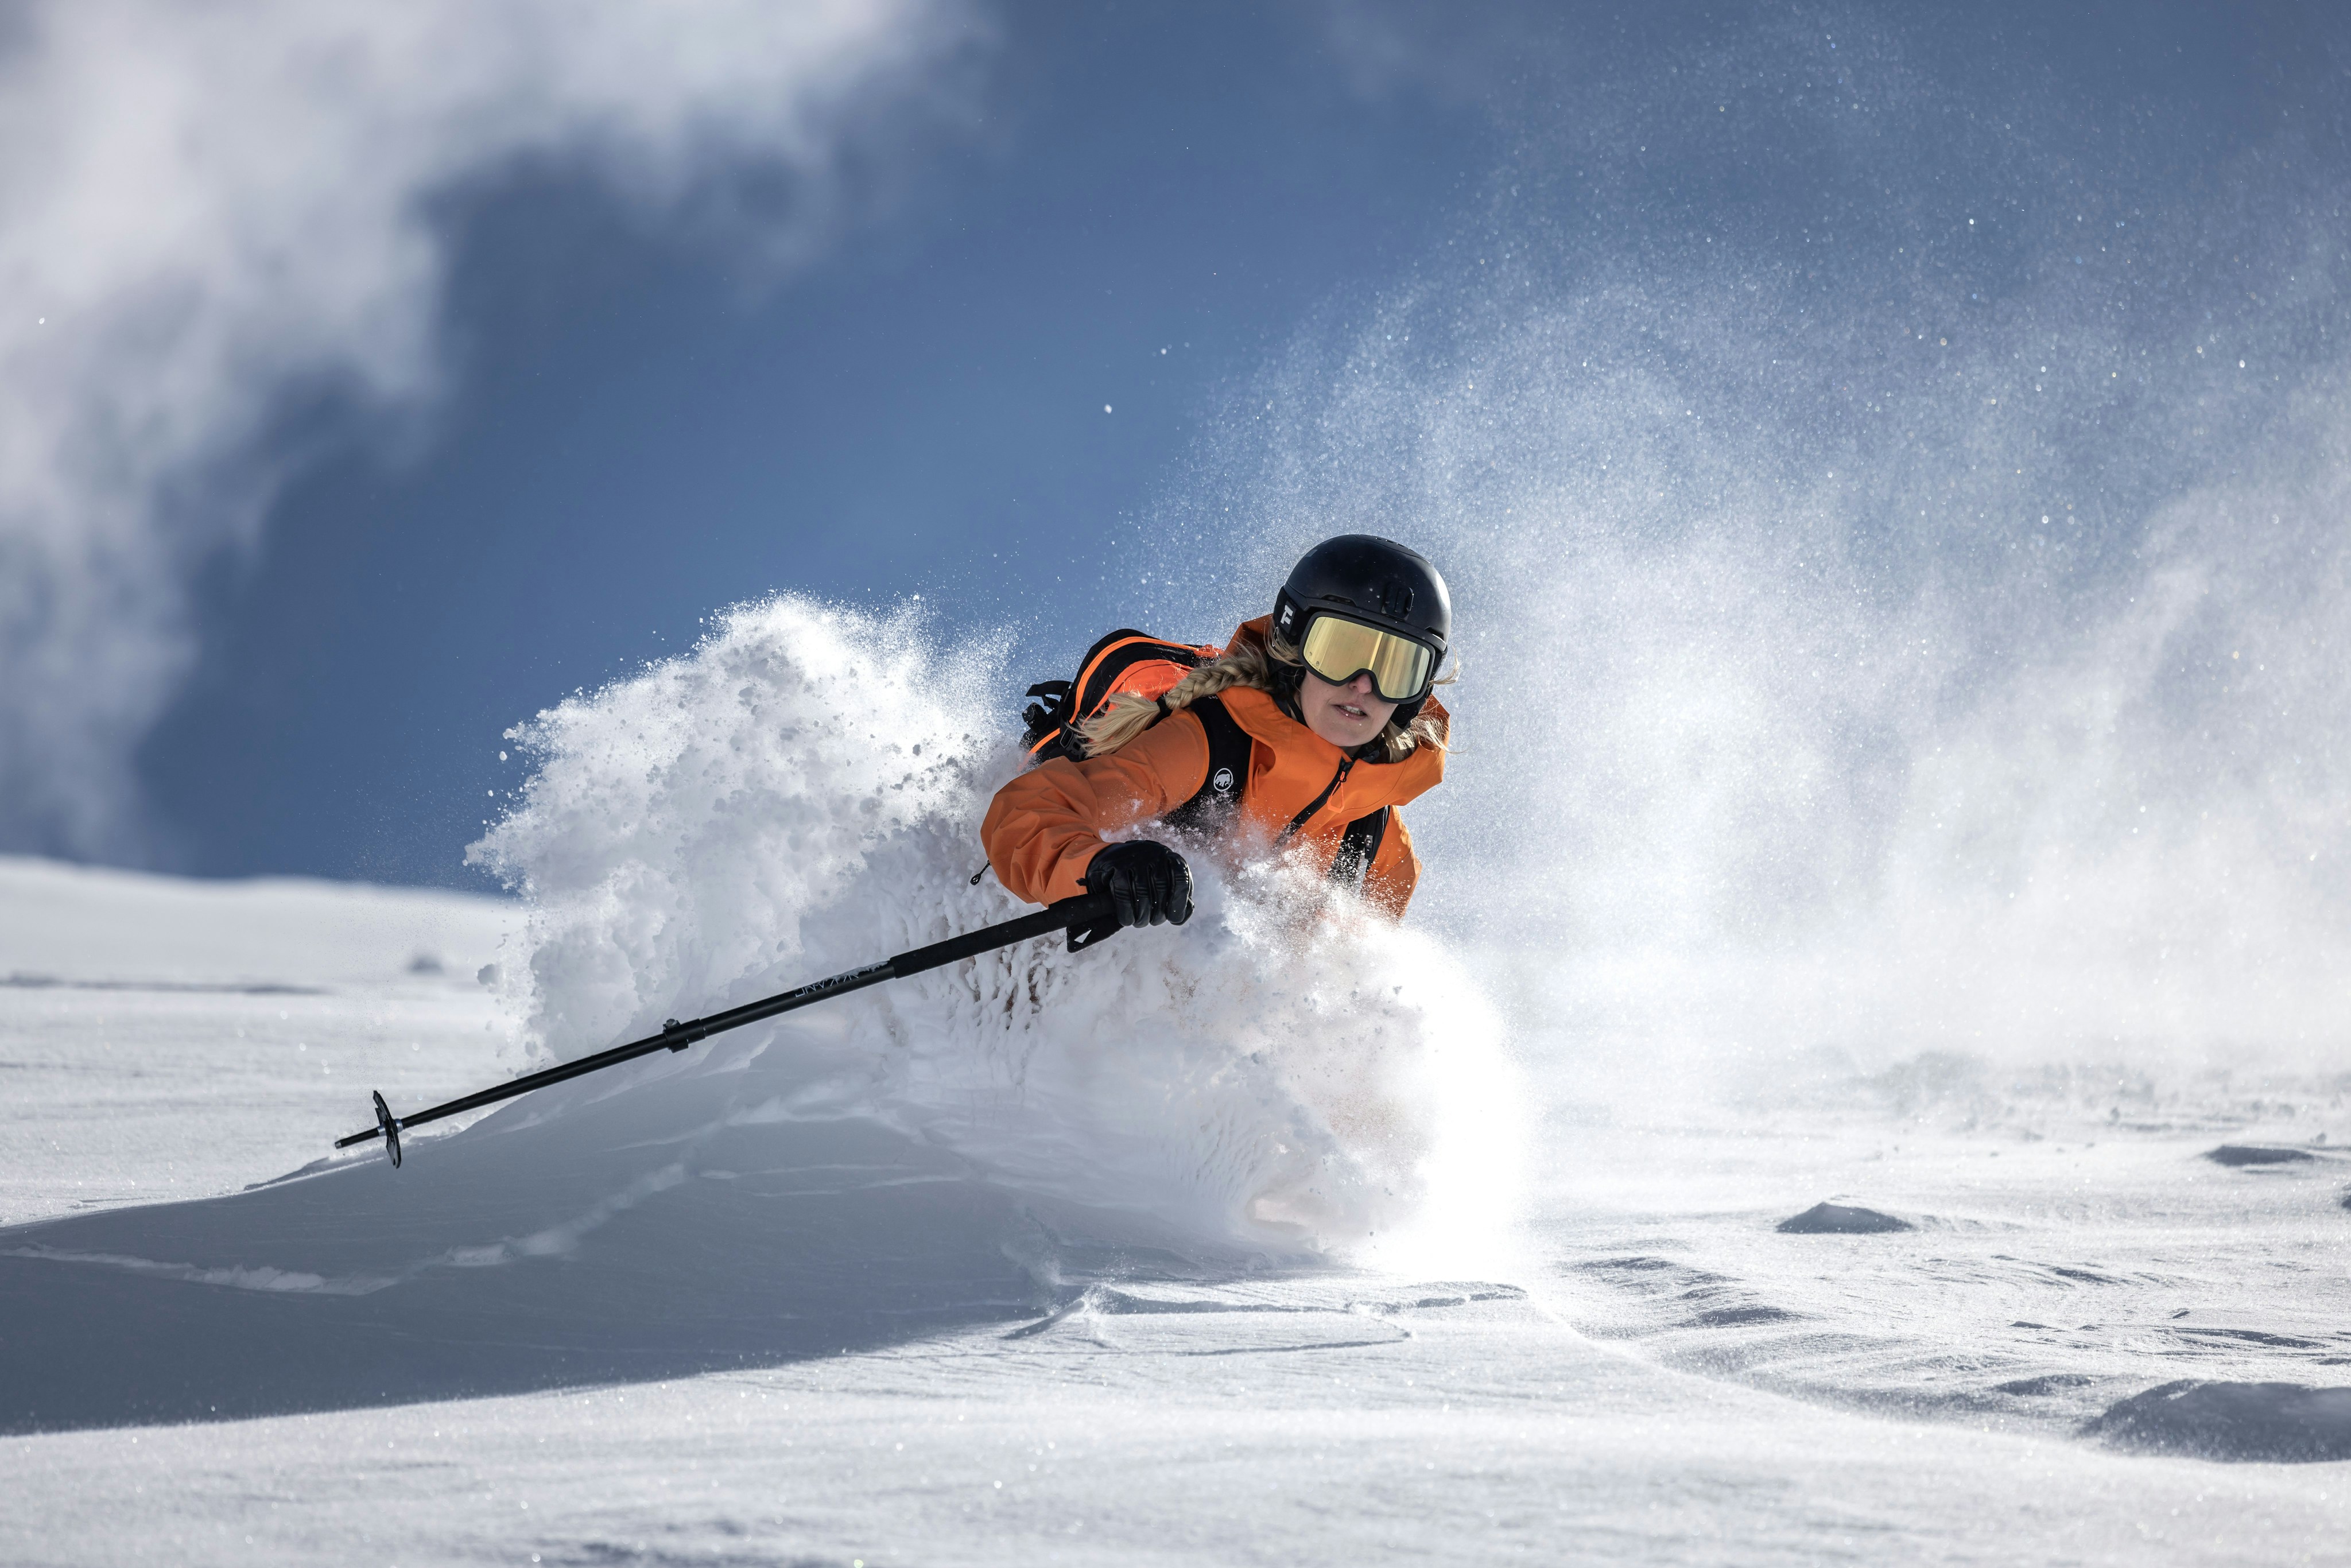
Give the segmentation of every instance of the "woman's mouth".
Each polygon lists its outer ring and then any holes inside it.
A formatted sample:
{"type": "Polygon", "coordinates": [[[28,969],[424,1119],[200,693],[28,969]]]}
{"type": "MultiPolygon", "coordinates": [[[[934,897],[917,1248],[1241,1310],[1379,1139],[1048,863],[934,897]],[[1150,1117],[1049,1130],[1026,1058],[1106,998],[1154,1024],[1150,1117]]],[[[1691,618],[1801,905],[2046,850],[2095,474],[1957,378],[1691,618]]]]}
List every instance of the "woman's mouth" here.
{"type": "Polygon", "coordinates": [[[1351,722],[1361,722],[1368,717],[1367,711],[1343,703],[1334,705],[1338,712],[1351,722]]]}

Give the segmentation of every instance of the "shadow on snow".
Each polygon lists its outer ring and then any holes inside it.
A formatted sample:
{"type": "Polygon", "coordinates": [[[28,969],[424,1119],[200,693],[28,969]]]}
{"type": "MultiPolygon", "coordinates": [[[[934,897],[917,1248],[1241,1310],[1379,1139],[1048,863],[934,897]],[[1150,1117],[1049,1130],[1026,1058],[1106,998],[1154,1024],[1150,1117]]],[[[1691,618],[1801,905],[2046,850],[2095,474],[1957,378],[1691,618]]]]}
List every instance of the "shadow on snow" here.
{"type": "Polygon", "coordinates": [[[1210,1257],[1145,1218],[1038,1199],[991,1183],[962,1158],[868,1117],[730,1119],[725,1107],[745,1103],[743,1074],[691,1075],[534,1097],[454,1136],[416,1142],[401,1171],[380,1157],[338,1164],[221,1198],[78,1214],[0,1230],[0,1432],[234,1418],[663,1378],[873,1349],[957,1327],[1033,1318],[1075,1293],[1061,1279],[1228,1275],[1263,1260],[1210,1257]]]}

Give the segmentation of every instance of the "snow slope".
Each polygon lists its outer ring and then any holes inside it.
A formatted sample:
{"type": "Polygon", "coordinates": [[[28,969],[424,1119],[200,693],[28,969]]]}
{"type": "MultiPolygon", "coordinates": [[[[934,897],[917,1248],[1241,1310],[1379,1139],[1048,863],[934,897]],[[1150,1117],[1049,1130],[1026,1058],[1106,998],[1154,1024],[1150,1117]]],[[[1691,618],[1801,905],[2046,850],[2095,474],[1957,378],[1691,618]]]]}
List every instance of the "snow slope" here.
{"type": "Polygon", "coordinates": [[[1613,1561],[2293,1562],[2339,1560],[2350,1430],[2341,1082],[2292,1056],[2234,1076],[2158,1061],[2135,1077],[1884,1042],[1877,1061],[1820,1053],[1641,1076],[1637,1042],[1545,1021],[1525,960],[1363,924],[1278,873],[1232,873],[1203,855],[1201,915],[1076,956],[1040,942],[535,1095],[413,1144],[406,1166],[326,1154],[380,1086],[401,1109],[1009,913],[1000,890],[968,884],[972,815],[1008,758],[967,733],[970,695],[912,630],[782,601],[741,612],[693,656],[541,717],[524,799],[482,848],[528,903],[278,883],[212,887],[8,862],[0,1010],[8,1225],[0,1239],[0,1562],[1098,1562],[1613,1561]]]}
{"type": "Polygon", "coordinates": [[[513,1028],[479,979],[520,925],[517,906],[496,900],[291,880],[203,883],[0,856],[0,1029],[5,1029],[8,1114],[0,1118],[0,1220],[19,1222],[94,1204],[218,1193],[310,1162],[377,1083],[406,1104],[474,1073],[508,1070],[520,1060],[513,1028]]]}

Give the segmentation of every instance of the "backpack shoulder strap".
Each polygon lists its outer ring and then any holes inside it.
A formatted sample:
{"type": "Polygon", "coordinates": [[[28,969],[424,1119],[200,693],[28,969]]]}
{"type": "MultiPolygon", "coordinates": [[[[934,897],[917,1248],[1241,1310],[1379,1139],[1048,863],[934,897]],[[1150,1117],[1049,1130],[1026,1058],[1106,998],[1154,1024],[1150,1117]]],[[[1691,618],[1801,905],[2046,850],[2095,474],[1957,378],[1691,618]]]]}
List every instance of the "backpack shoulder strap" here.
{"type": "Polygon", "coordinates": [[[1330,881],[1361,889],[1384,841],[1392,809],[1384,806],[1348,824],[1329,871],[1330,881]]]}
{"type": "Polygon", "coordinates": [[[1173,826],[1197,829],[1207,827],[1237,807],[1247,788],[1253,741],[1232,717],[1217,696],[1195,698],[1186,708],[1200,722],[1207,739],[1208,761],[1202,784],[1191,798],[1161,819],[1173,826]]]}

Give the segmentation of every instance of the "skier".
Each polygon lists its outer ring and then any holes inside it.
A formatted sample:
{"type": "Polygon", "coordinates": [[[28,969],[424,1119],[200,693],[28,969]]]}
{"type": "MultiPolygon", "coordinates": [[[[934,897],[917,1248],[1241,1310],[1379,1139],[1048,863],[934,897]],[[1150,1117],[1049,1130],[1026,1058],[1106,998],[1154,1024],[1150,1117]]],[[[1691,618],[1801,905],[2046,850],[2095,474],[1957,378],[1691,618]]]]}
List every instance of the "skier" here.
{"type": "Polygon", "coordinates": [[[1190,869],[1177,850],[1150,838],[1105,842],[1105,835],[1150,822],[1213,834],[1244,852],[1267,849],[1307,860],[1398,918],[1416,884],[1419,864],[1396,809],[1437,785],[1443,774],[1448,716],[1431,693],[1449,637],[1449,594],[1433,565],[1412,549],[1370,535],[1345,535],[1317,545],[1299,560],[1276,597],[1274,613],[1245,622],[1220,653],[1192,668],[1160,696],[1121,691],[1072,724],[1071,755],[1051,756],[998,791],[982,823],[983,844],[999,881],[1016,895],[1040,904],[1107,891],[1122,925],[1186,922],[1193,907],[1190,869]]]}
{"type": "Polygon", "coordinates": [[[1020,897],[1060,906],[971,932],[698,1019],[666,1020],[661,1031],[401,1117],[378,1091],[372,1098],[378,1124],[336,1141],[339,1149],[381,1138],[393,1167],[402,1165],[402,1132],[657,1051],[680,1051],[710,1036],[1019,941],[1065,933],[1072,947],[1107,932],[1098,907],[1075,914],[1061,901],[1107,893],[1119,926],[1186,922],[1192,911],[1192,877],[1182,854],[1158,841],[1102,838],[1147,821],[1206,831],[1305,859],[1398,917],[1417,882],[1418,862],[1395,809],[1441,780],[1448,720],[1431,693],[1449,637],[1449,596],[1433,565],[1387,539],[1353,534],[1326,540],[1301,558],[1277,595],[1273,615],[1245,622],[1222,652],[1119,631],[1095,643],[1077,681],[1040,684],[1029,695],[1059,694],[1055,711],[1030,710],[1030,752],[1046,759],[998,791],[983,821],[983,842],[1001,882],[1020,897]]]}

